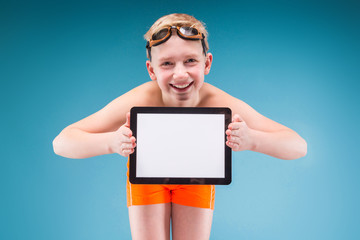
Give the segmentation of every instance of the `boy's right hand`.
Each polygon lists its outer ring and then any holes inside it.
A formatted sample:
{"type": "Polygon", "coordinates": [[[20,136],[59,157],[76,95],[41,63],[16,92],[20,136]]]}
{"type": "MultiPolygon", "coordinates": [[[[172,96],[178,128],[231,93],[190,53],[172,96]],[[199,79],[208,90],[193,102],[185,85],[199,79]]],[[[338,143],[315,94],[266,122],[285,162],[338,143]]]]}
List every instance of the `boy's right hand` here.
{"type": "Polygon", "coordinates": [[[134,152],[134,149],[136,145],[136,140],[134,136],[132,136],[132,132],[130,128],[130,113],[129,111],[126,115],[126,123],[120,127],[117,131],[114,132],[114,138],[112,142],[112,151],[121,155],[125,157],[127,157],[134,152]]]}

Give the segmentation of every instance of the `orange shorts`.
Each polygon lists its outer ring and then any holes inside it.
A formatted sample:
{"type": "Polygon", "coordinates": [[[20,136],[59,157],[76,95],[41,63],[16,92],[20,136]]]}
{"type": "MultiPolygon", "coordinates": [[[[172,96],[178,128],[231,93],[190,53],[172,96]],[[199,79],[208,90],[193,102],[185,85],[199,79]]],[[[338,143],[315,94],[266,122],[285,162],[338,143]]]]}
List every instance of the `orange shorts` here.
{"type": "Polygon", "coordinates": [[[164,203],[173,203],[188,206],[194,207],[214,209],[215,195],[215,185],[165,185],[131,184],[128,176],[127,185],[127,206],[142,205],[146,205],[164,203]]]}

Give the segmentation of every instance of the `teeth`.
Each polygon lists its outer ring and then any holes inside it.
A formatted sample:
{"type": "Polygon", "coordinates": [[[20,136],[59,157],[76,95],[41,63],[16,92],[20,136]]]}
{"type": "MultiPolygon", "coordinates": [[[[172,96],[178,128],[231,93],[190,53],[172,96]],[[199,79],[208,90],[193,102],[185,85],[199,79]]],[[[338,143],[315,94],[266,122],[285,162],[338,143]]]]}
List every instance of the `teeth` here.
{"type": "Polygon", "coordinates": [[[175,87],[181,89],[183,89],[189,86],[190,84],[189,82],[188,84],[178,85],[172,85],[175,87]]]}

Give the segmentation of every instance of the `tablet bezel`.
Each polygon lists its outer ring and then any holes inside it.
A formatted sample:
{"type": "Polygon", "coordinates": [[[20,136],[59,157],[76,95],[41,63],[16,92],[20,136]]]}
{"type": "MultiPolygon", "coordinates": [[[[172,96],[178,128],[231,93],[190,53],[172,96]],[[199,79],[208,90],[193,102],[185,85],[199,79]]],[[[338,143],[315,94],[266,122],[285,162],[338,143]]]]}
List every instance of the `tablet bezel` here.
{"type": "Polygon", "coordinates": [[[231,122],[232,117],[230,108],[210,107],[205,108],[191,107],[133,107],[130,112],[130,128],[135,138],[137,137],[137,114],[144,114],[148,113],[155,114],[157,113],[162,114],[224,114],[224,133],[225,137],[224,146],[224,155],[225,173],[223,178],[209,178],[187,177],[181,178],[173,177],[175,178],[153,177],[136,177],[136,166],[137,147],[134,148],[134,152],[130,155],[129,172],[129,181],[133,184],[160,184],[203,185],[226,185],[230,184],[232,179],[231,163],[231,149],[225,144],[226,138],[226,131],[228,126],[231,122]]]}

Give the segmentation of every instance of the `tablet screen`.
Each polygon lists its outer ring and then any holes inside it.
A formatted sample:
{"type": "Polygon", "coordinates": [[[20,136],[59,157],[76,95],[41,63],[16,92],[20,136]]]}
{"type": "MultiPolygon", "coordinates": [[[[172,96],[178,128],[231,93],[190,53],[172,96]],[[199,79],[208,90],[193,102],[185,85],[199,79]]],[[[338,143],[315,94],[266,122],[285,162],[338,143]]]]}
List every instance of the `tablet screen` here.
{"type": "Polygon", "coordinates": [[[225,145],[226,139],[225,132],[231,118],[231,111],[227,108],[170,108],[148,107],[134,107],[131,111],[131,129],[136,139],[137,145],[133,154],[130,155],[130,180],[132,183],[151,184],[229,184],[231,180],[231,150],[225,145]]]}

